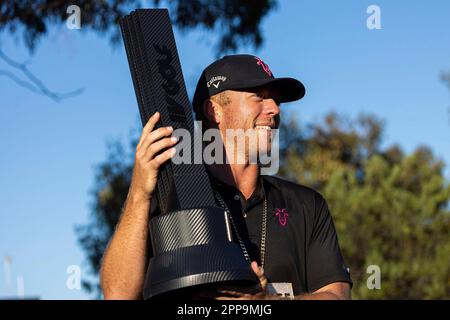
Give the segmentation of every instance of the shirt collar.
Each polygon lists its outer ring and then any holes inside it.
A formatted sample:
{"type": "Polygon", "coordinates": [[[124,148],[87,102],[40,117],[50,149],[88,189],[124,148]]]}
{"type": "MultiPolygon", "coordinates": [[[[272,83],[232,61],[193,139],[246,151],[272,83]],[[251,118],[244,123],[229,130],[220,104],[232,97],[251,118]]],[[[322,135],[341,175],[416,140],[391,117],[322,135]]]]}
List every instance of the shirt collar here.
{"type": "Polygon", "coordinates": [[[255,206],[261,203],[264,199],[266,195],[266,191],[264,185],[265,185],[263,176],[258,176],[256,187],[254,191],[250,197],[245,201],[245,199],[241,192],[235,187],[228,184],[224,182],[209,174],[210,178],[213,188],[218,190],[222,195],[226,196],[230,196],[238,193],[245,203],[244,204],[245,210],[249,210],[250,208],[255,206]]]}

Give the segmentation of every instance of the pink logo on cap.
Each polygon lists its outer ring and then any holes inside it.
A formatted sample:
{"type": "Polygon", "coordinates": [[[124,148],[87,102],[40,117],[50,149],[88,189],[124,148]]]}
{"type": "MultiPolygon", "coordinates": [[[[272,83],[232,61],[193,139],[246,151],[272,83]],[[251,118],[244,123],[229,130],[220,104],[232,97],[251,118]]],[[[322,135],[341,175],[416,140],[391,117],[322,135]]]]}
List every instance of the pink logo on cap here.
{"type": "Polygon", "coordinates": [[[261,66],[262,68],[268,75],[272,77],[272,73],[271,70],[270,70],[268,65],[263,62],[260,58],[256,57],[255,58],[257,61],[257,65],[261,66]]]}

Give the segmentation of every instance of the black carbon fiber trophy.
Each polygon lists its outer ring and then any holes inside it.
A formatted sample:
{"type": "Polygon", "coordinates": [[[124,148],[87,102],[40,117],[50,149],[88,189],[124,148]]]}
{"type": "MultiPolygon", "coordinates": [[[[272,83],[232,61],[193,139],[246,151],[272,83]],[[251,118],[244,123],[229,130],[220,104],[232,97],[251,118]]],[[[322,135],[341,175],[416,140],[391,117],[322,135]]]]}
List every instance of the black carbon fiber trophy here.
{"type": "MultiPolygon", "coordinates": [[[[202,287],[223,282],[239,282],[239,284],[255,284],[257,279],[246,260],[238,244],[232,241],[227,215],[224,210],[216,206],[210,182],[203,164],[175,164],[170,161],[161,168],[158,178],[156,194],[161,213],[150,220],[150,233],[153,255],[149,262],[144,289],[144,298],[163,297],[186,297],[202,287]]],[[[194,125],[192,113],[185,86],[169,15],[167,9],[137,9],[122,19],[121,27],[134,87],[139,107],[142,123],[145,124],[154,112],[159,111],[161,115],[159,126],[171,126],[175,129],[184,128],[194,137],[194,125]]]]}

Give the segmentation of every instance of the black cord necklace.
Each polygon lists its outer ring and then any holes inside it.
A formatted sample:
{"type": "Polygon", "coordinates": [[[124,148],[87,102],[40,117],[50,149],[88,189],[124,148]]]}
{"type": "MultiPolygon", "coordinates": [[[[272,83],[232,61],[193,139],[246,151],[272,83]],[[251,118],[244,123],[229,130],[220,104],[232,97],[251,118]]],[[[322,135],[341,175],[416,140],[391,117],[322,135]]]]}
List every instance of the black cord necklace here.
{"type": "MultiPolygon", "coordinates": [[[[229,209],[221,195],[217,190],[214,190],[215,195],[221,206],[225,211],[229,220],[230,221],[235,233],[240,247],[242,251],[247,262],[251,264],[251,260],[246,247],[239,233],[233,218],[229,209]]],[[[264,198],[262,214],[261,240],[260,249],[261,263],[261,267],[264,268],[265,258],[266,237],[267,231],[267,199],[265,196],[264,198]]]]}

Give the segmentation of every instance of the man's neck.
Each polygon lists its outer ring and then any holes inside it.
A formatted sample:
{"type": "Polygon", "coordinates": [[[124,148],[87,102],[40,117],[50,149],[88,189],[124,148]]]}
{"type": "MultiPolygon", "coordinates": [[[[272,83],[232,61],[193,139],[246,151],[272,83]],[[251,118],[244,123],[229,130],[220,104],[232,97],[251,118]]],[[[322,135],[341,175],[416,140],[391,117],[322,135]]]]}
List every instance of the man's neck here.
{"type": "Polygon", "coordinates": [[[217,179],[229,185],[236,187],[244,196],[247,200],[251,196],[256,188],[257,183],[260,171],[259,170],[259,166],[256,164],[215,164],[208,166],[209,172],[217,179]]]}

